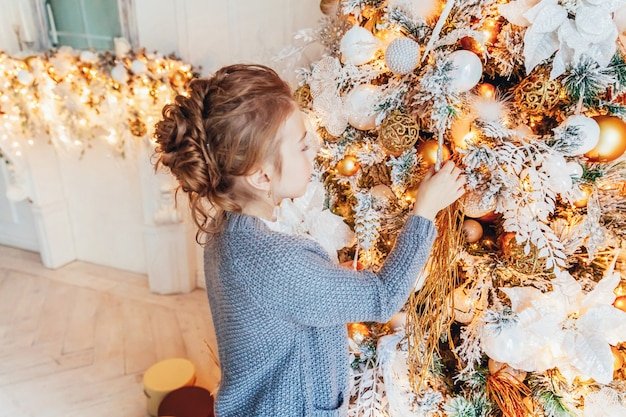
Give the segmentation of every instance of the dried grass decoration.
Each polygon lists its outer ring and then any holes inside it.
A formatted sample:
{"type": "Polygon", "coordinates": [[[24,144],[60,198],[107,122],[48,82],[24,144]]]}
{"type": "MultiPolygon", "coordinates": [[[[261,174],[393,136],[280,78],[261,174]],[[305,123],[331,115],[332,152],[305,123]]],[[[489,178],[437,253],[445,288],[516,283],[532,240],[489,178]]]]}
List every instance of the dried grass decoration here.
{"type": "Polygon", "coordinates": [[[531,393],[529,388],[523,382],[526,376],[526,372],[513,369],[506,364],[494,361],[490,359],[489,364],[490,374],[487,376],[486,389],[488,397],[498,405],[504,417],[526,417],[530,411],[524,402],[524,398],[528,397],[531,393]]]}
{"type": "MultiPolygon", "coordinates": [[[[426,280],[423,287],[419,290],[414,292],[409,299],[406,330],[408,341],[408,364],[410,372],[410,381],[414,392],[418,393],[431,368],[435,352],[438,352],[439,339],[442,334],[448,334],[448,341],[452,345],[452,338],[450,334],[450,328],[453,321],[453,293],[459,282],[456,265],[458,261],[457,257],[463,244],[463,215],[456,203],[439,213],[435,221],[438,232],[438,236],[433,245],[430,257],[425,267],[426,280]]],[[[455,349],[451,346],[451,352],[455,349]]]]}

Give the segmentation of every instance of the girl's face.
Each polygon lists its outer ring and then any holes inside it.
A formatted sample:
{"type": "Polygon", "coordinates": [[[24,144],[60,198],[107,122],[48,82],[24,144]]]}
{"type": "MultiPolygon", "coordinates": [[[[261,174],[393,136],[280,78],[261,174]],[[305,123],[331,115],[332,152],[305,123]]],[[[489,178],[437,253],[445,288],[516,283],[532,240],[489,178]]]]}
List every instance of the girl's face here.
{"type": "Polygon", "coordinates": [[[313,168],[313,162],[319,143],[316,133],[306,128],[305,115],[297,109],[291,113],[278,133],[280,140],[280,149],[282,165],[282,173],[272,180],[272,193],[277,201],[287,198],[296,198],[301,196],[305,193],[307,185],[310,181],[313,168]]]}

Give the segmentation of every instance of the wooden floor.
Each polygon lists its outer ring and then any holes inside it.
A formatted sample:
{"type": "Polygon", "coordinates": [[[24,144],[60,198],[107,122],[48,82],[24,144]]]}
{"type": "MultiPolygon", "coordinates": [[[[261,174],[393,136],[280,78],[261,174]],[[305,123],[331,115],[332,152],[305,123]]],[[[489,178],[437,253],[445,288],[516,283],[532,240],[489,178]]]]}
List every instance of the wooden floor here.
{"type": "Polygon", "coordinates": [[[157,361],[173,357],[185,357],[195,364],[198,385],[213,391],[220,375],[213,357],[216,347],[206,295],[202,289],[183,295],[158,295],[150,293],[146,276],[76,261],[57,270],[43,268],[38,254],[7,247],[0,245],[0,417],[147,417],[142,380],[144,372],[157,361]]]}

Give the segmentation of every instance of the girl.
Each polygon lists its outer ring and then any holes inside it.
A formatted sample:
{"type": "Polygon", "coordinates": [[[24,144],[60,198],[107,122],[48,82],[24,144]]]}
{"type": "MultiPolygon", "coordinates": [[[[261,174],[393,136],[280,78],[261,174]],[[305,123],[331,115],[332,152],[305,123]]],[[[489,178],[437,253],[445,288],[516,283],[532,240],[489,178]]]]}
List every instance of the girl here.
{"type": "Polygon", "coordinates": [[[385,263],[378,273],[348,269],[333,263],[323,248],[312,240],[271,231],[275,208],[282,199],[299,197],[304,193],[311,174],[314,152],[311,148],[314,134],[308,132],[290,88],[272,69],[259,65],[234,65],[220,69],[211,78],[194,80],[190,86],[189,97],[179,96],[163,109],[163,118],[156,126],[157,164],[169,168],[189,197],[192,212],[199,229],[197,238],[208,234],[204,250],[206,286],[216,332],[222,376],[215,403],[217,417],[246,416],[290,417],[301,416],[346,416],[349,398],[347,323],[366,321],[386,322],[404,305],[427,258],[436,233],[433,221],[438,211],[463,195],[465,180],[459,169],[448,161],[437,174],[429,173],[421,183],[414,208],[385,263]]]}

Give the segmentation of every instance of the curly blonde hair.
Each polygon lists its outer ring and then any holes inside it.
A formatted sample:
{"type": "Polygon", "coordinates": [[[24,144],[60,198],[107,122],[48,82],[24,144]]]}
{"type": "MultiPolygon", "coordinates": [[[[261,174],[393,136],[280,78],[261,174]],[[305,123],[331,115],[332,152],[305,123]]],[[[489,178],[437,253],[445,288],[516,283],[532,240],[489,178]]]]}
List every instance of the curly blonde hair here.
{"type": "Polygon", "coordinates": [[[173,104],[166,105],[162,112],[162,119],[156,125],[155,169],[165,165],[178,180],[181,189],[188,195],[193,219],[198,227],[196,239],[200,244],[202,235],[216,233],[223,228],[226,212],[241,212],[241,203],[255,197],[248,191],[236,185],[236,178],[251,174],[263,163],[270,160],[280,172],[280,153],[276,152],[278,131],[288,117],[297,107],[290,86],[271,68],[261,65],[236,64],[222,68],[208,78],[196,79],[190,83],[188,96],[178,95],[173,104]]]}

